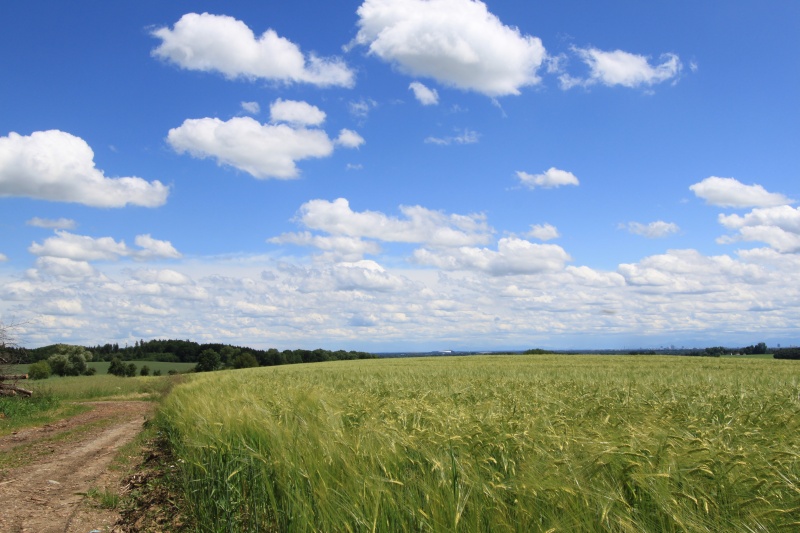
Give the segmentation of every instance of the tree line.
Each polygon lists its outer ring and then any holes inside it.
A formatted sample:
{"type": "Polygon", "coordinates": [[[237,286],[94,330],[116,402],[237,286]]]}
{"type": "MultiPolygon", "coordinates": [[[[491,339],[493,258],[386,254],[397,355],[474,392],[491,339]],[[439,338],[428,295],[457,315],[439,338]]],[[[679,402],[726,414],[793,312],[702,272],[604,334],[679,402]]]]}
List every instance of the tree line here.
{"type": "MultiPolygon", "coordinates": [[[[265,350],[219,343],[199,343],[187,340],[167,339],[147,340],[135,341],[134,346],[122,346],[110,343],[89,347],[78,347],[84,361],[105,361],[112,362],[113,374],[122,375],[131,375],[129,365],[119,365],[126,361],[154,361],[172,363],[196,363],[198,371],[214,370],[225,368],[236,368],[344,360],[369,359],[378,357],[372,353],[357,351],[315,349],[315,350],[300,349],[280,351],[274,348],[265,350]]],[[[56,357],[57,365],[63,361],[62,355],[66,355],[67,375],[77,375],[84,371],[77,356],[71,361],[63,343],[38,348],[25,350],[27,362],[33,363],[46,360],[56,357]]]]}

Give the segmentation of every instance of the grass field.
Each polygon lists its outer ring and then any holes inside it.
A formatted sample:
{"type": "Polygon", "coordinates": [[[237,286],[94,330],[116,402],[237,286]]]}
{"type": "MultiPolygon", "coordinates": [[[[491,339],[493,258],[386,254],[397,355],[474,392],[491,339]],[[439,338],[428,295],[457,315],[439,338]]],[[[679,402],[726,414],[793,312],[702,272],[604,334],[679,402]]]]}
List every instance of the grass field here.
{"type": "Polygon", "coordinates": [[[43,380],[33,380],[19,381],[19,386],[34,391],[33,398],[15,397],[0,397],[0,437],[22,427],[45,424],[64,417],[73,415],[85,409],[77,402],[104,400],[158,400],[181,378],[174,376],[144,377],[134,377],[124,378],[106,374],[99,374],[92,376],[62,377],[53,377],[43,380]]]}
{"type": "Polygon", "coordinates": [[[182,461],[184,486],[194,513],[208,531],[352,531],[610,531],[649,532],[794,531],[800,529],[800,365],[791,361],[662,357],[540,356],[496,356],[319,363],[195,375],[173,390],[164,405],[160,419],[182,461]]]}

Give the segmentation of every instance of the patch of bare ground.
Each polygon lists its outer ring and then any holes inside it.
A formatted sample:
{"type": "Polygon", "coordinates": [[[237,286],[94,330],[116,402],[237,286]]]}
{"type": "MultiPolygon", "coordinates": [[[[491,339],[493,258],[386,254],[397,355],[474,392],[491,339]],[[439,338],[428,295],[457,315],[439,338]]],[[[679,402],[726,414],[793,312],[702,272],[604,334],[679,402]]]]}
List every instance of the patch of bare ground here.
{"type": "Polygon", "coordinates": [[[120,448],[134,439],[141,431],[146,418],[153,410],[155,404],[140,401],[90,402],[92,409],[75,416],[36,428],[27,429],[0,438],[0,531],[10,533],[78,533],[115,531],[121,514],[116,510],[102,508],[86,494],[94,489],[121,492],[122,471],[108,468],[120,448]]]}

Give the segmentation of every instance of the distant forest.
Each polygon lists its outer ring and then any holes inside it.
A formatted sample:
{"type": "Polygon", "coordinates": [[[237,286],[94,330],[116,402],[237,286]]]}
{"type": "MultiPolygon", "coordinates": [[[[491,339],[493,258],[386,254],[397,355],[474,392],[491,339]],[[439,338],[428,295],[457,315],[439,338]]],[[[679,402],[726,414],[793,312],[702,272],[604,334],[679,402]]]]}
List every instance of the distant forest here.
{"type": "MultiPolygon", "coordinates": [[[[84,347],[93,353],[93,361],[111,361],[115,358],[124,361],[147,361],[197,363],[208,363],[210,358],[216,367],[267,366],[289,364],[343,360],[366,359],[377,358],[373,353],[340,350],[334,351],[321,349],[309,350],[301,349],[280,351],[274,348],[263,350],[218,343],[201,344],[187,340],[141,340],[130,346],[120,347],[117,343],[84,347]]],[[[63,345],[51,345],[44,347],[24,350],[30,363],[48,359],[52,355],[58,352],[63,345]]]]}

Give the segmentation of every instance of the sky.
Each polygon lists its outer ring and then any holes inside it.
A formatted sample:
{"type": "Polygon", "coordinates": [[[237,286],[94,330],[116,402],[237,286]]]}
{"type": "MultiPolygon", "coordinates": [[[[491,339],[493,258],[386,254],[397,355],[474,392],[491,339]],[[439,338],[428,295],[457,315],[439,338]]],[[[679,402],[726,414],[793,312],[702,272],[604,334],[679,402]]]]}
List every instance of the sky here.
{"type": "Polygon", "coordinates": [[[782,345],[800,344],[800,31],[800,2],[785,1],[522,2],[506,0],[176,1],[27,0],[0,5],[0,321],[17,324],[17,341],[30,348],[59,342],[89,345],[169,338],[283,349],[314,348],[383,351],[562,349],[782,345]]]}

